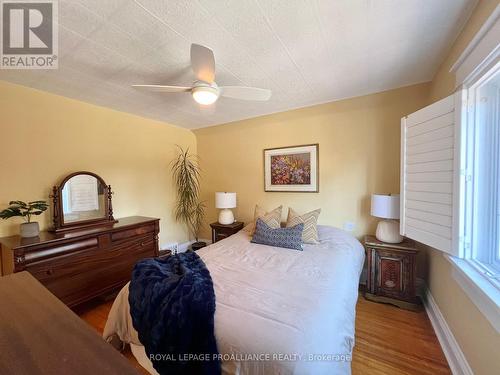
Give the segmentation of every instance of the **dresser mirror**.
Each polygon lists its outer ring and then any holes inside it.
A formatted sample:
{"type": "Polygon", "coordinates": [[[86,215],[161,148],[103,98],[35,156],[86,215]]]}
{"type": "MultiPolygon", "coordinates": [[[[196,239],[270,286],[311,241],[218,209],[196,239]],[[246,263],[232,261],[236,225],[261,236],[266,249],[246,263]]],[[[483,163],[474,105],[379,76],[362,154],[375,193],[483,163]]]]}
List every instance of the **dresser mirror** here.
{"type": "Polygon", "coordinates": [[[72,230],[91,226],[106,225],[116,222],[113,217],[111,198],[112,194],[111,187],[105,183],[103,179],[94,173],[88,172],[77,172],[71,174],[64,178],[59,186],[54,186],[52,195],[54,207],[54,229],[57,233],[59,231],[72,230]]]}

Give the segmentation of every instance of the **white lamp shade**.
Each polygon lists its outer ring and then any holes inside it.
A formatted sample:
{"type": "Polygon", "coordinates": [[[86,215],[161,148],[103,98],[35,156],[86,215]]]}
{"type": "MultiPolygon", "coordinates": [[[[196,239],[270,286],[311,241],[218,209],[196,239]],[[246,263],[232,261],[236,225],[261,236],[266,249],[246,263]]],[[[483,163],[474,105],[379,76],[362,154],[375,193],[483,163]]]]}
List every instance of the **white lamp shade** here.
{"type": "Polygon", "coordinates": [[[376,217],[388,219],[400,219],[400,195],[383,195],[373,194],[371,200],[371,215],[376,217]]]}
{"type": "Polygon", "coordinates": [[[236,193],[232,192],[216,192],[215,195],[215,207],[221,209],[231,208],[235,208],[236,206],[236,193]]]}

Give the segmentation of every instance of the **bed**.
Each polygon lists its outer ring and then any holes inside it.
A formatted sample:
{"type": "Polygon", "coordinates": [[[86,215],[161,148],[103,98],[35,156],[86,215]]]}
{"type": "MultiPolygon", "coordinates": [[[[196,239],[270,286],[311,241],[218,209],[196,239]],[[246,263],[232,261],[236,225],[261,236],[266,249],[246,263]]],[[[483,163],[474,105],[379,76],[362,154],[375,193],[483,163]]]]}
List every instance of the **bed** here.
{"type": "MultiPolygon", "coordinates": [[[[352,349],[354,344],[355,309],[358,293],[358,283],[364,260],[363,246],[351,235],[339,229],[327,226],[318,226],[320,244],[316,245],[303,245],[304,251],[299,251],[251,243],[249,233],[243,230],[232,236],[202,249],[197,252],[204,261],[212,277],[216,296],[215,333],[219,352],[222,356],[222,373],[230,374],[350,374],[352,349]]],[[[132,325],[128,303],[128,283],[119,293],[110,311],[103,335],[106,340],[116,334],[123,342],[130,344],[132,352],[142,366],[152,374],[156,374],[132,325]]]]}

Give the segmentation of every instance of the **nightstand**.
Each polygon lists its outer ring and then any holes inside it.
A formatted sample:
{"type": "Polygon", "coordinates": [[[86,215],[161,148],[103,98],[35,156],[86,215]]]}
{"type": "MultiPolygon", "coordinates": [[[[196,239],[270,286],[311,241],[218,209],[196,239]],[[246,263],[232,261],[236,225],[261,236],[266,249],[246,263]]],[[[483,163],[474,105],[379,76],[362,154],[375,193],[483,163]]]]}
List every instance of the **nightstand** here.
{"type": "Polygon", "coordinates": [[[401,243],[397,244],[391,244],[378,241],[375,236],[367,235],[364,240],[364,244],[367,256],[367,282],[365,296],[366,299],[378,302],[389,303],[405,309],[414,310],[420,309],[418,298],[416,296],[416,257],[418,252],[413,241],[406,239],[401,243]]]}
{"type": "Polygon", "coordinates": [[[218,223],[219,222],[215,222],[210,224],[212,231],[212,243],[219,241],[228,237],[236,233],[243,228],[244,224],[243,222],[236,222],[227,225],[218,223]]]}

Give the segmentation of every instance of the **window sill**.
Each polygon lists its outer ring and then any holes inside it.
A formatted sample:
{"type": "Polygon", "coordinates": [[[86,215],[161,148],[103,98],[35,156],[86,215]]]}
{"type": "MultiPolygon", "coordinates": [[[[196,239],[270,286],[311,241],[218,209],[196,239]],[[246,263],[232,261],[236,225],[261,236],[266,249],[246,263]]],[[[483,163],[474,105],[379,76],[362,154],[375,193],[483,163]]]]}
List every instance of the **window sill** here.
{"type": "Polygon", "coordinates": [[[500,290],[490,283],[488,279],[465,260],[454,257],[455,256],[444,255],[447,260],[452,264],[453,268],[452,275],[455,280],[461,287],[467,295],[495,329],[500,334],[500,290]]]}

